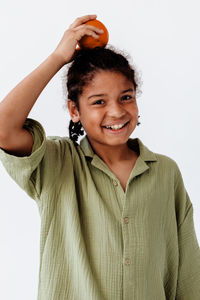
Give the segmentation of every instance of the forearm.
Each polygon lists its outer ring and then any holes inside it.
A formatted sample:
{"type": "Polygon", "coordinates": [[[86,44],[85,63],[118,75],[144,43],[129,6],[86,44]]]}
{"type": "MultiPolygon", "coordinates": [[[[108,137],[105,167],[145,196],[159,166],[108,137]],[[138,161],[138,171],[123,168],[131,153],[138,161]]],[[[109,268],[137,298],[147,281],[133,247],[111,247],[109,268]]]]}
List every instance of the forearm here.
{"type": "Polygon", "coordinates": [[[1,136],[5,136],[9,134],[9,132],[18,131],[22,128],[25,121],[29,113],[42,91],[51,79],[62,67],[64,63],[60,57],[53,52],[53,53],[46,58],[42,63],[27,76],[14,88],[10,92],[0,103],[0,132],[1,136]]]}

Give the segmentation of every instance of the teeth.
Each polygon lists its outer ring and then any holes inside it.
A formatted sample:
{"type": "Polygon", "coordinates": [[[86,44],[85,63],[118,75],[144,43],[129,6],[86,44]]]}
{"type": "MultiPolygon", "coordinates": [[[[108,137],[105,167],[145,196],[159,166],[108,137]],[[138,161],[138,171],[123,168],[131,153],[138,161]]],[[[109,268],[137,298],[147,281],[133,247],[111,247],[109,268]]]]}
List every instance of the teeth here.
{"type": "Polygon", "coordinates": [[[110,126],[105,126],[106,128],[111,129],[119,129],[123,127],[126,123],[123,124],[110,126]]]}

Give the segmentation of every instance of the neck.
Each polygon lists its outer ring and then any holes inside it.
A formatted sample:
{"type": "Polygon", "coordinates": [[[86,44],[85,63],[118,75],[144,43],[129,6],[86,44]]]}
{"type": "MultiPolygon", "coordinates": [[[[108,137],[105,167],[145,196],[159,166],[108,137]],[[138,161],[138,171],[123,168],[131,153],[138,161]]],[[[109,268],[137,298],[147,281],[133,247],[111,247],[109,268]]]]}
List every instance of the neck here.
{"type": "Polygon", "coordinates": [[[98,145],[94,143],[90,142],[91,146],[92,146],[93,150],[107,165],[111,166],[127,161],[129,161],[134,158],[137,154],[134,150],[128,147],[127,143],[122,145],[114,146],[105,145],[101,144],[98,145]]]}

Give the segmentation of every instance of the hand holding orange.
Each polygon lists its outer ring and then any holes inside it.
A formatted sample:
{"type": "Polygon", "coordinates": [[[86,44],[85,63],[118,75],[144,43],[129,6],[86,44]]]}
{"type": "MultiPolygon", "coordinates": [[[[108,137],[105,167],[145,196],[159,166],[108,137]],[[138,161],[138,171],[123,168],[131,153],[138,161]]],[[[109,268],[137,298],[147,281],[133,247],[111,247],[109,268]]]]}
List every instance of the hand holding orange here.
{"type": "Polygon", "coordinates": [[[95,38],[91,36],[86,35],[81,38],[78,43],[79,47],[79,49],[88,48],[93,49],[91,48],[100,47],[104,47],[107,45],[109,37],[109,34],[107,29],[103,23],[96,19],[94,20],[92,20],[85,22],[85,24],[94,26],[100,29],[103,29],[103,33],[101,34],[99,34],[99,38],[95,38]]]}

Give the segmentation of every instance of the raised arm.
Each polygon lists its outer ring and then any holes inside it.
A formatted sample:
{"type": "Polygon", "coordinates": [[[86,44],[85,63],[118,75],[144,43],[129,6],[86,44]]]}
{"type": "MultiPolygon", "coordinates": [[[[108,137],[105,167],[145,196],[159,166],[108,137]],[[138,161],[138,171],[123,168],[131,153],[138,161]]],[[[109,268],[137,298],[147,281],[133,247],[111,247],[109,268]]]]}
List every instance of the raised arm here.
{"type": "Polygon", "coordinates": [[[97,15],[88,15],[76,19],[65,32],[60,42],[54,51],[34,70],[26,77],[14,88],[10,92],[0,103],[0,147],[7,151],[9,153],[20,156],[30,155],[33,144],[33,139],[31,134],[27,130],[23,128],[24,123],[29,113],[42,91],[54,75],[60,70],[62,66],[72,61],[76,49],[77,43],[84,35],[91,35],[96,38],[99,36],[94,32],[101,33],[97,27],[84,24],[84,23],[91,19],[95,19],[97,15]]]}
{"type": "Polygon", "coordinates": [[[12,151],[23,155],[27,153],[29,154],[31,151],[33,143],[32,135],[26,130],[22,128],[25,121],[29,113],[36,101],[42,91],[50,80],[63,65],[63,63],[60,58],[56,53],[53,53],[40,65],[26,77],[1,101],[0,106],[0,147],[11,152],[12,151]]]}

